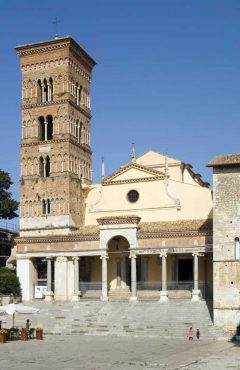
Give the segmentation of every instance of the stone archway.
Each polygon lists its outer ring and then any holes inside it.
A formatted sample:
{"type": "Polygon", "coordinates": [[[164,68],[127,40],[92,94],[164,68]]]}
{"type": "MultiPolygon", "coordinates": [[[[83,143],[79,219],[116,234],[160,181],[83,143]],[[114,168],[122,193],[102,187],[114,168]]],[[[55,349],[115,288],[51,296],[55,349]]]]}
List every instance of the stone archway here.
{"type": "MultiPolygon", "coordinates": [[[[127,298],[128,295],[131,301],[137,300],[136,277],[136,256],[134,252],[138,245],[137,238],[137,229],[140,219],[138,216],[130,215],[132,216],[118,216],[106,217],[98,219],[100,235],[99,249],[101,250],[102,270],[102,294],[101,299],[104,301],[108,300],[108,292],[111,297],[111,291],[117,291],[117,296],[114,298],[127,298]],[[124,242],[125,248],[129,250],[131,261],[131,298],[130,295],[130,291],[128,286],[122,287],[123,281],[122,277],[127,275],[122,274],[122,258],[119,257],[116,265],[109,263],[109,252],[113,251],[115,242],[115,249],[120,241],[124,242]],[[113,271],[108,268],[111,264],[113,271]],[[126,248],[126,240],[128,244],[128,248],[126,248]],[[119,285],[117,290],[117,284],[119,285]]],[[[125,285],[127,280],[127,277],[125,277],[125,285]]],[[[117,255],[120,251],[115,251],[117,255]]]]}
{"type": "Polygon", "coordinates": [[[112,237],[109,241],[107,245],[108,254],[109,258],[108,267],[108,281],[110,290],[122,288],[128,288],[129,289],[131,281],[131,276],[130,251],[130,246],[128,240],[124,237],[120,235],[112,237]]]}

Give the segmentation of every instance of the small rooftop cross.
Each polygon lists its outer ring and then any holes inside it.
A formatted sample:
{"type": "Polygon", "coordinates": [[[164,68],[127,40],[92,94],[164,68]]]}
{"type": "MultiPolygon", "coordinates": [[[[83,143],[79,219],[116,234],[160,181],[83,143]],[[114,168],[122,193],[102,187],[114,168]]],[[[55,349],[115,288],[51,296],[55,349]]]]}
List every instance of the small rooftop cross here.
{"type": "Polygon", "coordinates": [[[60,22],[58,18],[56,17],[54,22],[53,20],[53,24],[55,25],[55,38],[54,36],[55,39],[59,37],[58,32],[58,25],[60,22]]]}

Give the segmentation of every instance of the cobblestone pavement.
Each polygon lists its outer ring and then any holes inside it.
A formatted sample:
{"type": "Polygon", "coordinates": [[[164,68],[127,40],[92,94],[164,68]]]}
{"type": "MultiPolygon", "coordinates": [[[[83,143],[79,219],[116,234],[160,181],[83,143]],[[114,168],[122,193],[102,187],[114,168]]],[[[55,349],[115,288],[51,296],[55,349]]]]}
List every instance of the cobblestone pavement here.
{"type": "Polygon", "coordinates": [[[65,336],[62,335],[58,336],[46,336],[43,341],[31,340],[27,342],[17,341],[9,342],[5,344],[0,344],[0,370],[30,370],[76,370],[80,369],[89,370],[101,369],[108,370],[112,369],[125,370],[164,369],[205,370],[240,369],[240,347],[226,341],[200,340],[189,341],[187,340],[170,340],[154,338],[106,336],[81,336],[73,335],[65,336]]]}

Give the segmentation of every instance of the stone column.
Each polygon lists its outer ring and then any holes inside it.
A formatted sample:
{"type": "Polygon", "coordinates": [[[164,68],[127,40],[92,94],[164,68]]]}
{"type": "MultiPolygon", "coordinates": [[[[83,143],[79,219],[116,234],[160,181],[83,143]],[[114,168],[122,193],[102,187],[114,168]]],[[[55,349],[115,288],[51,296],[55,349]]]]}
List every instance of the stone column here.
{"type": "Polygon", "coordinates": [[[162,260],[162,289],[160,292],[160,302],[166,302],[168,299],[167,282],[167,264],[166,257],[167,259],[167,254],[166,252],[162,252],[160,255],[160,256],[162,260]]]}
{"type": "Polygon", "coordinates": [[[47,263],[47,291],[45,293],[45,301],[47,302],[51,302],[53,299],[52,282],[52,267],[51,262],[52,264],[52,259],[53,258],[49,257],[47,259],[46,257],[47,263]]]}
{"type": "Polygon", "coordinates": [[[67,299],[71,300],[72,295],[72,291],[69,295],[68,282],[68,258],[65,256],[58,256],[55,261],[55,274],[54,285],[55,289],[54,292],[55,300],[64,301],[69,300],[67,299]]]}
{"type": "Polygon", "coordinates": [[[106,255],[100,257],[102,261],[102,293],[101,300],[104,301],[108,301],[108,282],[107,259],[110,258],[106,255]]]}
{"type": "Polygon", "coordinates": [[[194,287],[192,291],[192,301],[199,301],[200,299],[200,290],[198,288],[198,283],[199,279],[198,274],[198,258],[199,254],[197,252],[192,254],[193,258],[194,256],[194,287]]]}
{"type": "Polygon", "coordinates": [[[47,141],[47,127],[48,123],[46,122],[44,122],[44,140],[47,141]]]}
{"type": "Polygon", "coordinates": [[[34,286],[36,282],[36,273],[33,261],[29,258],[18,258],[17,261],[17,275],[19,279],[21,286],[22,294],[22,298],[23,302],[25,301],[29,301],[33,299],[34,299],[34,286]]]}
{"type": "Polygon", "coordinates": [[[48,101],[50,102],[52,99],[52,94],[51,85],[49,82],[47,86],[48,90],[48,101]]]}
{"type": "Polygon", "coordinates": [[[42,102],[45,102],[45,94],[43,81],[41,81],[42,95],[42,102]]]}
{"type": "Polygon", "coordinates": [[[71,300],[74,302],[79,301],[81,293],[79,290],[79,257],[73,257],[74,269],[74,292],[71,300]]]}
{"type": "Polygon", "coordinates": [[[136,263],[136,255],[132,255],[130,256],[131,260],[131,294],[130,301],[132,302],[136,302],[137,300],[137,282],[136,263]]]}
{"type": "Polygon", "coordinates": [[[46,158],[44,158],[43,161],[43,177],[46,177],[46,158]]]}

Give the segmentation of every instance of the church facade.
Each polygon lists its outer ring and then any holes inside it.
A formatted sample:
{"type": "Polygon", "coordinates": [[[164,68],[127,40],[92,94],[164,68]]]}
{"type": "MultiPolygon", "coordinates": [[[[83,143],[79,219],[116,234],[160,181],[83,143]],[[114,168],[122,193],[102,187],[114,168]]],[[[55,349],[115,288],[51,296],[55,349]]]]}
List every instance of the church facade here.
{"type": "Polygon", "coordinates": [[[110,299],[127,299],[131,301],[147,298],[155,299],[164,302],[171,298],[183,297],[196,302],[201,299],[212,299],[214,291],[213,257],[212,194],[209,184],[203,181],[200,174],[194,173],[191,165],[180,160],[152,151],[136,158],[133,150],[130,161],[108,176],[104,172],[103,163],[101,183],[93,184],[91,167],[92,155],[90,142],[91,128],[90,87],[92,71],[96,63],[70,36],[49,41],[15,47],[20,59],[22,74],[22,117],[20,219],[20,236],[17,240],[17,273],[21,283],[23,301],[41,297],[36,293],[41,287],[45,301],[60,300],[77,301],[82,298],[93,297],[106,301],[110,299]]]}

